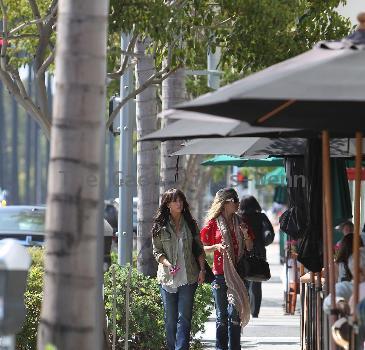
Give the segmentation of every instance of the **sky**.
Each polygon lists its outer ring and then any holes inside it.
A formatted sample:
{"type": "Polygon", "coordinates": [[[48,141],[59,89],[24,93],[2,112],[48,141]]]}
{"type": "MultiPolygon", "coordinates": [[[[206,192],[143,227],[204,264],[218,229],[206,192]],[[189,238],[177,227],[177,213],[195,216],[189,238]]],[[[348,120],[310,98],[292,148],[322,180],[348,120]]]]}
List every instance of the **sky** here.
{"type": "Polygon", "coordinates": [[[344,6],[340,6],[338,9],[341,14],[346,17],[349,17],[354,25],[358,23],[356,18],[359,13],[365,11],[365,1],[363,0],[347,0],[347,4],[344,6]]]}

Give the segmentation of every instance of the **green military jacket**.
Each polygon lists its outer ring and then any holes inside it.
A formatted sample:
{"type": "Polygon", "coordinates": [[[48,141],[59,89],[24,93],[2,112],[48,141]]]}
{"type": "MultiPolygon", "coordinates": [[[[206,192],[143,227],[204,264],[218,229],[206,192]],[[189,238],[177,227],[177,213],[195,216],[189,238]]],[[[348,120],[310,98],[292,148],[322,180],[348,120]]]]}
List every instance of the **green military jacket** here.
{"type": "MultiPolygon", "coordinates": [[[[177,259],[177,238],[174,225],[170,217],[168,224],[164,227],[152,238],[153,248],[153,254],[158,263],[161,256],[165,256],[172,265],[176,265],[177,259]]],[[[182,225],[181,229],[186,231],[183,237],[183,248],[187,278],[189,284],[195,283],[197,280],[200,268],[192,251],[192,245],[194,239],[204,252],[203,247],[198,233],[194,238],[193,236],[184,218],[182,218],[182,225]]],[[[172,285],[173,281],[173,277],[169,272],[169,268],[160,263],[158,266],[157,278],[158,282],[164,285],[172,285]]]]}

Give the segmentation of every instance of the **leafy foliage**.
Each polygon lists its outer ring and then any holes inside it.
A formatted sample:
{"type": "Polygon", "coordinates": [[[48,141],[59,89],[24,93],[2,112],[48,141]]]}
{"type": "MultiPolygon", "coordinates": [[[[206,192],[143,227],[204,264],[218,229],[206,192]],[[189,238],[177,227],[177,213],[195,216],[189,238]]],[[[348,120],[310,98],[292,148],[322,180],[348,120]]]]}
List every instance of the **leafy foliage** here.
{"type": "MultiPolygon", "coordinates": [[[[7,22],[8,29],[13,30],[23,24],[27,24],[20,29],[14,32],[8,40],[9,44],[7,51],[8,63],[10,65],[15,69],[25,64],[33,61],[40,38],[37,29],[37,24],[32,23],[35,19],[28,0],[8,0],[6,3],[6,15],[8,23],[7,22]]],[[[36,1],[39,12],[40,18],[44,18],[51,4],[51,0],[36,1]]],[[[55,33],[52,34],[49,45],[52,48],[55,44],[55,33]]],[[[49,54],[50,50],[48,49],[45,54],[49,54]]],[[[0,16],[3,16],[1,9],[0,10],[0,16]]]]}
{"type": "MultiPolygon", "coordinates": [[[[158,285],[156,279],[147,277],[139,273],[133,267],[131,281],[130,306],[130,316],[129,345],[130,349],[146,349],[157,350],[164,349],[165,335],[164,331],[163,308],[158,285]]],[[[37,332],[43,293],[43,248],[31,248],[30,252],[32,259],[32,264],[28,274],[27,289],[25,295],[25,304],[27,311],[26,319],[22,328],[16,339],[16,350],[24,350],[37,349],[37,332]]],[[[112,269],[115,268],[116,290],[116,311],[117,349],[124,349],[125,325],[125,297],[128,268],[114,264],[105,274],[104,294],[105,298],[105,307],[109,323],[109,330],[112,335],[112,309],[114,295],[112,269]]],[[[210,315],[213,305],[210,287],[205,285],[199,287],[196,293],[191,335],[193,336],[204,329],[204,325],[210,315]]],[[[195,348],[200,344],[195,340],[195,348]]]]}
{"type": "MultiPolygon", "coordinates": [[[[351,27],[349,20],[339,15],[336,10],[339,4],[344,4],[346,0],[334,0],[322,1],[300,0],[287,1],[283,0],[221,0],[214,2],[207,0],[170,1],[156,0],[148,2],[133,0],[126,2],[111,0],[110,27],[112,32],[117,33],[121,31],[137,33],[142,37],[150,36],[152,44],[151,50],[156,60],[156,69],[160,68],[162,60],[168,56],[167,47],[169,47],[172,60],[172,67],[181,64],[191,69],[202,70],[206,69],[206,53],[209,47],[214,53],[216,46],[220,46],[222,50],[220,68],[222,72],[222,85],[235,80],[306,51],[319,41],[324,40],[339,39],[349,34],[351,27]]],[[[187,88],[191,99],[209,91],[206,85],[206,76],[188,76],[187,81],[187,88]]],[[[109,62],[118,63],[120,58],[109,54],[109,62]]],[[[114,41],[114,47],[120,45],[114,41]]]]}
{"type": "MultiPolygon", "coordinates": [[[[129,335],[128,339],[130,349],[147,349],[156,350],[165,349],[165,341],[163,311],[163,307],[160,295],[158,283],[154,278],[147,277],[141,274],[134,268],[132,268],[131,277],[130,293],[129,326],[129,335]],[[150,337],[153,333],[153,339],[150,337]]],[[[126,306],[125,298],[129,267],[124,268],[117,265],[113,265],[105,275],[105,288],[104,290],[106,311],[109,322],[109,330],[112,335],[113,298],[115,293],[116,301],[116,321],[117,349],[123,349],[124,347],[126,324],[125,318],[126,306]],[[113,269],[115,269],[115,287],[113,287],[113,269]]],[[[209,285],[199,286],[195,296],[195,305],[194,307],[191,336],[204,329],[204,324],[207,320],[212,310],[212,298],[209,285]]]]}
{"type": "Polygon", "coordinates": [[[229,1],[222,0],[220,4],[223,17],[231,16],[229,28],[219,28],[217,35],[217,44],[223,46],[223,54],[222,63],[229,68],[242,76],[269,66],[299,54],[309,49],[318,41],[325,40],[340,39],[348,34],[351,28],[350,21],[337,13],[336,8],[339,4],[345,2],[340,0],[320,1],[296,0],[291,1],[265,0],[260,1],[248,0],[229,1]]]}
{"type": "Polygon", "coordinates": [[[43,248],[30,248],[29,250],[32,260],[32,264],[28,273],[27,288],[24,296],[26,311],[27,309],[26,319],[23,325],[21,332],[16,335],[16,348],[19,350],[37,349],[37,333],[43,294],[43,248]]]}

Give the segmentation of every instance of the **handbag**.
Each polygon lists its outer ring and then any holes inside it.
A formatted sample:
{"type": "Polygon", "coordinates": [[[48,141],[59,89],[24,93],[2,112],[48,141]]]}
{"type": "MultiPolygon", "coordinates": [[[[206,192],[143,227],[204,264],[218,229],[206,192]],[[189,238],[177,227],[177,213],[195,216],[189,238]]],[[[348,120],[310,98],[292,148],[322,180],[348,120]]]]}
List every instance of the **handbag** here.
{"type": "Polygon", "coordinates": [[[296,239],[302,238],[304,233],[304,228],[302,225],[303,220],[301,218],[296,207],[292,207],[288,209],[280,216],[279,220],[280,226],[280,230],[289,235],[293,238],[296,239]]]}
{"type": "Polygon", "coordinates": [[[215,275],[213,273],[211,268],[206,259],[205,260],[205,266],[204,268],[206,272],[205,271],[205,276],[204,283],[206,283],[210,284],[214,281],[215,277],[215,275]]]}
{"type": "Polygon", "coordinates": [[[263,258],[258,257],[254,255],[248,255],[244,254],[240,259],[237,264],[236,268],[237,272],[243,281],[244,280],[259,282],[270,280],[271,276],[269,265],[263,258]]]}
{"type": "Polygon", "coordinates": [[[264,238],[264,245],[266,246],[270,245],[273,241],[275,237],[275,233],[272,226],[270,222],[265,214],[261,213],[261,221],[262,225],[261,229],[262,233],[262,237],[264,238]]]}
{"type": "MultiPolygon", "coordinates": [[[[215,277],[213,273],[211,268],[206,259],[205,258],[204,268],[205,272],[205,276],[204,283],[212,283],[215,277]]],[[[192,245],[192,251],[198,265],[199,267],[199,261],[198,259],[202,252],[201,248],[196,242],[194,238],[192,245]]]]}

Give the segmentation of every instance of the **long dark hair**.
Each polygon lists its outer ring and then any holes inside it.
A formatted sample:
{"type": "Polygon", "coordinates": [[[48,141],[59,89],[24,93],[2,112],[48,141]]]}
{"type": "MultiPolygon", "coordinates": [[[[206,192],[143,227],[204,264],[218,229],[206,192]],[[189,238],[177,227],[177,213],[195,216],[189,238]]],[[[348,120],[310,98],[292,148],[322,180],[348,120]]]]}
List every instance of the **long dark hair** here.
{"type": "Polygon", "coordinates": [[[190,207],[183,192],[178,189],[173,188],[166,191],[162,196],[160,207],[158,209],[154,218],[154,221],[152,229],[152,234],[154,237],[158,236],[160,232],[162,227],[166,226],[169,219],[170,213],[168,206],[169,203],[177,200],[179,197],[183,203],[183,207],[182,214],[193,236],[198,235],[198,228],[197,223],[192,216],[190,211],[190,207]]]}
{"type": "Polygon", "coordinates": [[[262,209],[256,198],[253,196],[246,196],[241,199],[239,207],[239,210],[241,214],[250,214],[263,211],[262,210],[262,209]]]}
{"type": "MultiPolygon", "coordinates": [[[[351,255],[352,255],[353,251],[353,240],[354,234],[350,233],[346,235],[345,235],[341,241],[340,244],[340,248],[336,259],[336,263],[343,263],[346,273],[346,280],[351,280],[353,276],[352,275],[348,265],[348,260],[351,255]]],[[[360,247],[364,246],[363,245],[361,239],[360,242],[360,247]]]]}

